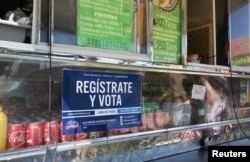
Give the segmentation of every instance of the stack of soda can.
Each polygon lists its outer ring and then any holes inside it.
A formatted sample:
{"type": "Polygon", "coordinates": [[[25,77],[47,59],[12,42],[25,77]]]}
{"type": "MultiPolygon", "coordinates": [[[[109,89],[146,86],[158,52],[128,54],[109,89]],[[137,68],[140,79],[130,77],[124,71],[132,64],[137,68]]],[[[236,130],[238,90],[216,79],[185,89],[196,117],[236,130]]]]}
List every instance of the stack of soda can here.
{"type": "Polygon", "coordinates": [[[88,138],[88,134],[87,133],[83,133],[72,135],[63,135],[61,130],[62,126],[61,121],[55,120],[49,120],[51,121],[40,119],[41,120],[32,121],[26,120],[28,121],[23,122],[17,119],[13,120],[10,120],[10,121],[8,125],[8,140],[7,144],[8,150],[18,149],[37,146],[44,145],[56,142],[60,143],[63,142],[71,142],[77,140],[83,140],[88,138]]]}

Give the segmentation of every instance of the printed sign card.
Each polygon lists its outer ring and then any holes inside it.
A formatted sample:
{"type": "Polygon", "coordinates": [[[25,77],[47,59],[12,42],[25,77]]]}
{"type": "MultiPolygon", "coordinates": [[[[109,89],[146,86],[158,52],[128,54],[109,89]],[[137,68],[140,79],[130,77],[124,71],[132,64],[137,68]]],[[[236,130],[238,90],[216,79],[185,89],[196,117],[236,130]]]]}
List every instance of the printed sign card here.
{"type": "Polygon", "coordinates": [[[90,71],[86,71],[63,69],[63,89],[62,108],[63,134],[72,134],[96,131],[104,131],[113,129],[117,129],[135,127],[141,125],[141,114],[142,110],[141,105],[141,82],[142,78],[140,74],[115,73],[109,72],[90,71]]]}

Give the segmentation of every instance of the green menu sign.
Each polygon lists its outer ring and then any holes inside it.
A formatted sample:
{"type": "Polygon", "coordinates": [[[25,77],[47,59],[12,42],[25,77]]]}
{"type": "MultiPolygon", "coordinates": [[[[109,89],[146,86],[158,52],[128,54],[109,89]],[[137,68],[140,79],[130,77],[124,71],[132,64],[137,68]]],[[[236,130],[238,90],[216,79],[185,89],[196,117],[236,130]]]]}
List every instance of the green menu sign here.
{"type": "Polygon", "coordinates": [[[89,47],[110,49],[119,50],[132,51],[134,46],[133,18],[133,0],[77,0],[77,41],[79,46],[84,46],[89,47]]]}
{"type": "Polygon", "coordinates": [[[153,13],[154,17],[153,24],[153,60],[157,62],[165,62],[170,63],[179,64],[181,60],[181,8],[180,1],[178,0],[153,0],[153,13]]]}

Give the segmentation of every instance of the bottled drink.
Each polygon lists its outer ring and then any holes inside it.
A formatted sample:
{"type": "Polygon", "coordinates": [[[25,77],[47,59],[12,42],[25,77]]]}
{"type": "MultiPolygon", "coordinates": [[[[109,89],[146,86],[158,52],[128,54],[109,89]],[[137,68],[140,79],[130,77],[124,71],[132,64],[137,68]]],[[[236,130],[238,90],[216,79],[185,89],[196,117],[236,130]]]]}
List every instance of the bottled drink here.
{"type": "Polygon", "coordinates": [[[7,130],[8,137],[7,147],[9,151],[10,150],[21,148],[24,148],[25,146],[25,128],[23,124],[16,123],[12,123],[8,125],[8,132],[7,130]]]}
{"type": "Polygon", "coordinates": [[[184,108],[183,102],[181,97],[177,97],[176,96],[175,101],[172,108],[172,122],[173,126],[177,127],[178,126],[182,126],[182,116],[184,108]]]}
{"type": "Polygon", "coordinates": [[[167,127],[171,127],[173,126],[172,121],[172,116],[173,106],[172,97],[168,96],[166,97],[165,97],[164,101],[160,108],[160,110],[166,113],[166,125],[167,127]]]}
{"type": "Polygon", "coordinates": [[[3,107],[0,106],[0,131],[1,129],[0,136],[0,151],[6,151],[7,147],[7,123],[8,119],[6,115],[3,110],[3,107]]]}

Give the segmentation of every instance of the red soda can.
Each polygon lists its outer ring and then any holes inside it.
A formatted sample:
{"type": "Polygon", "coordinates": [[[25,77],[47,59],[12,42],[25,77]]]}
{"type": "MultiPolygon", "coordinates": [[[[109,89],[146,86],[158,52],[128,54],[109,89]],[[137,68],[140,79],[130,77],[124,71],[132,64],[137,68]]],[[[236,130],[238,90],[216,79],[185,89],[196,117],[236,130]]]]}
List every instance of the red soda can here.
{"type": "Polygon", "coordinates": [[[147,130],[147,123],[146,116],[144,113],[142,116],[142,126],[141,126],[137,129],[141,132],[143,132],[147,130]]]}
{"type": "Polygon", "coordinates": [[[75,135],[63,135],[62,122],[63,121],[59,121],[58,123],[59,129],[59,134],[60,138],[59,142],[70,142],[74,141],[75,137],[75,135]]]}
{"type": "Polygon", "coordinates": [[[26,128],[26,146],[28,147],[32,147],[36,146],[43,145],[43,143],[44,139],[43,141],[44,132],[43,127],[44,129],[43,124],[45,123],[41,122],[36,122],[32,123],[29,123],[26,128]]]}
{"type": "Polygon", "coordinates": [[[123,129],[119,129],[120,134],[123,135],[121,134],[126,134],[130,133],[130,129],[128,128],[121,128],[123,129]]]}
{"type": "Polygon", "coordinates": [[[70,142],[74,141],[75,137],[74,135],[61,135],[61,139],[60,142],[70,142]]]}
{"type": "Polygon", "coordinates": [[[8,149],[13,150],[11,149],[25,148],[25,128],[23,124],[10,124],[8,127],[8,141],[7,145],[8,149]]]}
{"type": "Polygon", "coordinates": [[[150,130],[148,131],[153,130],[155,129],[155,125],[154,114],[152,113],[147,113],[146,116],[146,120],[147,130],[150,130]]]}
{"type": "Polygon", "coordinates": [[[49,122],[45,122],[44,125],[44,144],[49,144],[50,142],[50,138],[54,139],[53,140],[52,142],[59,142],[60,138],[60,132],[58,124],[58,121],[51,121],[49,122]]]}
{"type": "Polygon", "coordinates": [[[167,114],[164,112],[158,112],[156,113],[155,114],[155,125],[158,129],[162,129],[166,128],[167,120],[167,114]]]}
{"type": "Polygon", "coordinates": [[[119,129],[113,129],[108,131],[109,135],[119,135],[119,131],[120,133],[119,129]]]}
{"type": "Polygon", "coordinates": [[[75,137],[77,141],[78,140],[83,140],[88,139],[88,133],[77,133],[75,137]]]}
{"type": "Polygon", "coordinates": [[[130,127],[130,132],[133,133],[139,132],[139,128],[137,127],[132,127],[131,129],[130,127]]]}

